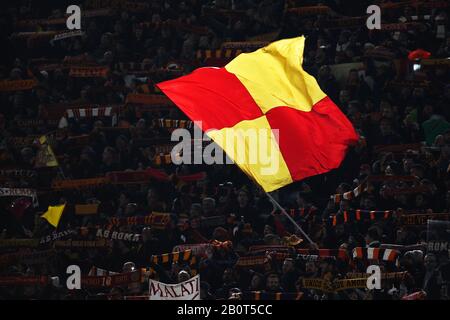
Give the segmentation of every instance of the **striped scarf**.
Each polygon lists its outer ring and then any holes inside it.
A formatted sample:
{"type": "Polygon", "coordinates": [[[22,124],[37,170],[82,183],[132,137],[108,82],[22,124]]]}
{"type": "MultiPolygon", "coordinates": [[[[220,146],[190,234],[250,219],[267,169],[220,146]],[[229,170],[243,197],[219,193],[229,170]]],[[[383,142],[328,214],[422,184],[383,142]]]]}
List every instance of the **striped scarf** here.
{"type": "Polygon", "coordinates": [[[132,272],[126,273],[112,274],[100,276],[81,276],[81,288],[103,288],[105,287],[110,288],[120,286],[128,285],[132,283],[139,283],[143,282],[145,274],[145,270],[139,269],[132,272]]]}
{"type": "Polygon", "coordinates": [[[160,255],[152,255],[151,258],[152,263],[157,264],[167,265],[171,265],[173,263],[184,263],[188,262],[191,263],[193,259],[195,260],[192,250],[187,250],[185,251],[168,253],[160,255]]]}
{"type": "Polygon", "coordinates": [[[60,240],[66,237],[72,236],[78,234],[78,230],[68,229],[70,230],[66,230],[58,232],[53,232],[50,234],[46,236],[41,237],[40,241],[39,242],[40,245],[44,245],[51,242],[58,240],[60,240]]]}
{"type": "Polygon", "coordinates": [[[6,139],[6,142],[8,146],[14,149],[16,149],[32,145],[38,138],[39,140],[40,135],[29,135],[25,137],[10,137],[6,139]]]}
{"type": "Polygon", "coordinates": [[[200,228],[210,228],[215,227],[222,226],[226,224],[227,220],[226,216],[222,215],[218,215],[220,216],[215,216],[207,217],[197,218],[190,220],[190,226],[195,229],[200,228]]]}
{"type": "Polygon", "coordinates": [[[363,289],[367,288],[367,278],[342,279],[332,281],[328,281],[324,279],[316,278],[312,278],[308,279],[302,279],[302,288],[312,290],[317,290],[321,291],[325,293],[336,293],[340,291],[351,289],[363,289]]]}
{"type": "Polygon", "coordinates": [[[158,166],[164,165],[168,165],[172,163],[172,161],[171,154],[159,154],[161,155],[156,155],[154,159],[154,164],[158,166]]]}
{"type": "Polygon", "coordinates": [[[422,24],[415,22],[409,22],[405,23],[395,23],[381,24],[381,30],[384,31],[404,31],[413,30],[421,27],[422,24]]]}
{"type": "Polygon", "coordinates": [[[294,247],[285,246],[277,245],[258,245],[254,246],[249,247],[249,254],[254,255],[264,255],[268,253],[269,252],[285,254],[291,254],[295,251],[294,247]]]}
{"type": "Polygon", "coordinates": [[[60,40],[69,38],[79,36],[83,36],[84,34],[84,32],[80,30],[76,30],[74,31],[64,32],[56,34],[51,41],[58,41],[60,40]]]}
{"type": "MultiPolygon", "coordinates": [[[[381,273],[381,279],[384,280],[389,280],[400,281],[404,279],[408,273],[407,271],[402,271],[404,272],[395,272],[385,273],[381,273]]],[[[366,278],[366,279],[372,275],[373,274],[361,273],[347,273],[345,277],[349,279],[360,278],[366,278]]]]}
{"type": "Polygon", "coordinates": [[[400,222],[404,225],[422,225],[422,226],[427,224],[428,220],[440,220],[449,221],[450,219],[450,213],[428,213],[426,214],[403,214],[400,218],[400,222]]]}
{"type": "Polygon", "coordinates": [[[162,128],[184,128],[189,129],[193,128],[193,122],[189,120],[177,120],[161,118],[162,119],[157,119],[157,124],[162,128]]]}
{"type": "Polygon", "coordinates": [[[405,24],[413,22],[427,23],[430,22],[430,21],[432,17],[430,14],[423,14],[419,15],[412,15],[408,17],[401,17],[399,20],[405,24]]]}
{"type": "Polygon", "coordinates": [[[71,67],[69,72],[69,76],[72,77],[88,78],[93,77],[99,77],[103,78],[107,76],[109,72],[109,68],[107,67],[103,67],[99,66],[101,67],[71,67]]]}
{"type": "Polygon", "coordinates": [[[165,95],[147,94],[131,93],[127,95],[125,104],[141,104],[151,106],[164,106],[173,105],[173,104],[165,95]]]}
{"type": "Polygon", "coordinates": [[[104,276],[115,275],[119,274],[118,272],[114,272],[110,271],[100,268],[96,267],[97,266],[92,266],[88,274],[88,276],[104,276]]]}
{"type": "Polygon", "coordinates": [[[257,300],[255,301],[264,300],[301,300],[304,294],[302,292],[294,293],[284,293],[280,292],[274,293],[269,292],[253,291],[246,291],[248,292],[243,292],[243,300],[257,300]]]}
{"type": "Polygon", "coordinates": [[[104,177],[101,177],[97,178],[80,179],[70,180],[53,180],[52,185],[52,189],[55,190],[78,189],[89,187],[98,187],[100,186],[108,183],[108,180],[104,177]]]}
{"type": "Polygon", "coordinates": [[[28,80],[6,80],[0,81],[0,92],[7,92],[18,91],[29,90],[33,88],[37,85],[37,81],[34,79],[30,79],[28,80]]]}
{"type": "MultiPolygon", "coordinates": [[[[39,25],[45,26],[52,25],[66,25],[67,16],[63,18],[43,19],[30,19],[20,20],[16,22],[15,27],[35,27],[39,25]]],[[[103,8],[96,10],[83,10],[81,14],[82,18],[96,17],[105,16],[109,16],[113,15],[113,11],[108,8],[103,8]]]]}
{"type": "Polygon", "coordinates": [[[373,147],[373,152],[378,153],[386,152],[399,153],[403,153],[409,150],[419,150],[423,147],[423,143],[406,143],[408,144],[403,144],[383,145],[377,145],[373,147]]]}
{"type": "MultiPolygon", "coordinates": [[[[185,251],[175,252],[158,255],[152,255],[150,260],[152,264],[166,266],[170,266],[174,263],[188,263],[191,270],[191,276],[195,276],[197,273],[197,259],[192,250],[187,250],[185,251]]],[[[149,271],[150,278],[157,274],[154,268],[150,266],[149,271]]]]}
{"type": "Polygon", "coordinates": [[[243,49],[233,49],[229,48],[231,49],[226,49],[208,50],[210,49],[204,50],[198,50],[196,54],[196,58],[199,60],[218,59],[228,59],[230,60],[236,57],[243,52],[243,49]]]}
{"type": "Polygon", "coordinates": [[[95,63],[95,60],[91,58],[86,54],[79,54],[81,55],[71,56],[65,56],[63,59],[63,64],[68,66],[69,65],[84,65],[91,64],[95,63]]]}
{"type": "Polygon", "coordinates": [[[326,15],[330,13],[331,9],[327,6],[317,5],[319,6],[314,6],[294,7],[289,7],[287,10],[288,13],[294,14],[300,16],[309,16],[322,15],[326,15]]]}
{"type": "Polygon", "coordinates": [[[48,119],[49,120],[37,119],[19,119],[21,120],[16,120],[16,123],[18,127],[22,128],[26,128],[30,127],[35,128],[40,127],[53,128],[57,126],[59,121],[58,120],[54,120],[48,119]]]}
{"type": "Polygon", "coordinates": [[[318,26],[320,27],[318,28],[336,29],[347,28],[357,28],[364,24],[366,21],[366,17],[349,17],[347,18],[329,19],[321,21],[318,26]]]}
{"type": "Polygon", "coordinates": [[[292,209],[288,209],[286,210],[289,215],[293,218],[303,218],[303,217],[311,215],[317,212],[318,210],[317,208],[312,206],[313,207],[306,208],[292,209]]]}
{"type": "Polygon", "coordinates": [[[342,194],[335,194],[330,197],[334,202],[335,204],[339,204],[342,200],[352,200],[356,198],[361,194],[366,191],[367,191],[368,187],[367,184],[367,180],[365,180],[365,181],[352,190],[344,193],[342,194]]]}
{"type": "Polygon", "coordinates": [[[137,216],[133,217],[121,218],[114,217],[110,218],[109,222],[112,226],[135,225],[149,225],[156,229],[161,230],[165,230],[168,226],[171,220],[171,216],[170,213],[163,213],[153,212],[149,215],[145,216],[137,216]]]}
{"type": "Polygon", "coordinates": [[[221,47],[222,51],[224,49],[240,49],[246,52],[248,52],[256,50],[266,46],[270,43],[266,41],[243,41],[241,42],[226,42],[222,43],[221,47]]]}
{"type": "Polygon", "coordinates": [[[432,66],[437,67],[445,65],[447,66],[450,65],[450,60],[446,58],[442,58],[444,59],[429,59],[423,60],[419,63],[424,66],[430,67],[432,66]]]}
{"type": "Polygon", "coordinates": [[[112,117],[113,107],[96,107],[94,108],[87,108],[71,109],[67,109],[66,112],[69,119],[91,118],[102,117],[112,117]]]}
{"type": "MultiPolygon", "coordinates": [[[[428,80],[389,80],[391,81],[387,81],[385,85],[389,87],[417,87],[426,88],[430,86],[431,82],[428,80]]],[[[398,145],[392,145],[394,146],[390,146],[390,147],[396,146],[398,145]]],[[[385,146],[385,147],[389,147],[389,146],[385,146]]],[[[416,144],[411,144],[414,145],[416,144]]]]}
{"type": "Polygon", "coordinates": [[[392,217],[394,211],[392,210],[378,211],[357,209],[357,210],[348,211],[344,211],[341,215],[334,215],[330,218],[332,222],[332,226],[336,226],[336,225],[344,223],[351,223],[356,221],[367,220],[373,221],[382,219],[386,220],[392,217]]]}
{"type": "Polygon", "coordinates": [[[99,228],[99,229],[92,228],[88,231],[93,232],[95,232],[97,238],[109,239],[114,240],[119,240],[133,242],[139,242],[142,240],[142,236],[139,234],[128,233],[99,228]]]}
{"type": "Polygon", "coordinates": [[[0,276],[0,286],[45,286],[49,284],[50,284],[50,277],[48,276],[0,276]]]}
{"type": "Polygon", "coordinates": [[[159,145],[153,145],[153,147],[155,151],[156,154],[166,154],[170,153],[173,149],[175,145],[173,144],[163,144],[159,145]]]}
{"type": "Polygon", "coordinates": [[[37,239],[0,239],[0,248],[31,248],[38,247],[39,245],[39,240],[37,239]]]}
{"type": "Polygon", "coordinates": [[[173,248],[172,252],[182,252],[188,250],[192,251],[192,254],[199,257],[207,257],[207,253],[208,251],[212,251],[213,247],[213,244],[209,243],[201,243],[199,244],[190,244],[178,245],[173,248]]]}
{"type": "Polygon", "coordinates": [[[261,269],[267,272],[271,270],[272,269],[271,262],[268,256],[247,256],[245,257],[239,257],[235,265],[235,267],[240,268],[251,269],[256,268],[261,269]]]}
{"type": "Polygon", "coordinates": [[[353,259],[368,260],[374,260],[392,262],[396,261],[400,253],[399,251],[392,249],[375,248],[371,248],[355,247],[352,254],[353,259]]]}
{"type": "Polygon", "coordinates": [[[62,249],[71,248],[106,248],[111,246],[112,244],[110,240],[104,239],[100,239],[98,240],[58,240],[54,242],[54,248],[62,249]]]}
{"type": "MultiPolygon", "coordinates": [[[[399,176],[381,175],[376,176],[370,176],[365,179],[362,183],[352,190],[341,194],[335,194],[330,197],[337,205],[343,200],[352,200],[360,196],[364,192],[368,191],[369,183],[372,182],[417,182],[419,178],[412,176],[399,176]]],[[[415,188],[407,188],[409,193],[412,191],[408,189],[417,189],[415,188]]],[[[416,190],[423,190],[420,187],[416,190]]],[[[402,189],[398,189],[400,193],[402,189]]]]}

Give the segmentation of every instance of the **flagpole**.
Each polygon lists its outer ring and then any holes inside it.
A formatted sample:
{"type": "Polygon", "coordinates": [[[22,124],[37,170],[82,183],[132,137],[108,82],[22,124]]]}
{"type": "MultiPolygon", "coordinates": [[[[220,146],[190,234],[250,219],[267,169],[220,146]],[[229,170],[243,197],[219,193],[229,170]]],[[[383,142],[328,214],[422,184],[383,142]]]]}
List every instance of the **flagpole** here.
{"type": "Polygon", "coordinates": [[[303,230],[295,221],[286,211],[268,192],[265,192],[266,194],[274,205],[279,208],[284,215],[292,222],[301,233],[314,247],[318,248],[317,244],[313,242],[310,238],[303,230]]]}

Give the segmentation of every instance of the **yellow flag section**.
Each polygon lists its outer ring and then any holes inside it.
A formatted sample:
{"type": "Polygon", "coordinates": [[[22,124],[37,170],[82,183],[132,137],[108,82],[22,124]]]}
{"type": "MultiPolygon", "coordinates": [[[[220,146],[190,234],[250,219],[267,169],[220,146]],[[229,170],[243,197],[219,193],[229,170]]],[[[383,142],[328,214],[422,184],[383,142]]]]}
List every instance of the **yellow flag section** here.
{"type": "Polygon", "coordinates": [[[265,115],[254,120],[248,120],[242,121],[230,128],[224,128],[220,130],[212,130],[207,132],[208,136],[218,145],[223,149],[229,158],[243,170],[246,174],[250,176],[267,191],[271,191],[293,182],[288,168],[279,149],[278,142],[277,132],[272,130],[265,115]]]}
{"type": "Polygon", "coordinates": [[[49,206],[48,209],[41,217],[47,220],[50,224],[56,228],[58,225],[63,212],[65,208],[65,203],[61,205],[53,206],[49,206]]]}
{"type": "Polygon", "coordinates": [[[226,70],[236,75],[249,92],[263,112],[267,113],[270,109],[282,106],[286,106],[308,112],[312,109],[315,104],[327,96],[320,88],[315,78],[304,71],[302,67],[305,42],[304,36],[298,38],[281,40],[273,43],[252,53],[240,55],[225,66],[226,70]]]}

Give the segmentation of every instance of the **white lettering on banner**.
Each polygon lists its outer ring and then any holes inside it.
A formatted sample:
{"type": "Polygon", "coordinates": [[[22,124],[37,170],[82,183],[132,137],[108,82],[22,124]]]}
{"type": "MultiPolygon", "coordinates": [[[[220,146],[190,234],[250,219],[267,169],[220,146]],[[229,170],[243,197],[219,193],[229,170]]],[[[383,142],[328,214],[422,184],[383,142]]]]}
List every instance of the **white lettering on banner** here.
{"type": "Polygon", "coordinates": [[[200,275],[198,275],[184,282],[177,284],[167,284],[150,279],[149,280],[149,292],[150,300],[200,300],[200,275]]]}

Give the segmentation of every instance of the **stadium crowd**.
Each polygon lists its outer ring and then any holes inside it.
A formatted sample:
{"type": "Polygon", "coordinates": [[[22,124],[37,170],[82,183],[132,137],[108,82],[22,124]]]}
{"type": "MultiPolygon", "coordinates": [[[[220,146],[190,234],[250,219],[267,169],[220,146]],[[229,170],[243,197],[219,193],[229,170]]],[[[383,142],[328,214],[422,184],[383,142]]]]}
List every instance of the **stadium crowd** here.
{"type": "Polygon", "coordinates": [[[302,299],[307,300],[448,299],[449,265],[447,239],[426,220],[450,220],[450,128],[449,117],[450,89],[449,75],[450,39],[447,2],[423,1],[424,5],[374,1],[382,7],[382,23],[392,27],[380,30],[367,29],[365,9],[356,15],[340,1],[191,0],[89,1],[82,2],[82,35],[54,39],[55,32],[65,30],[64,1],[52,2],[48,7],[38,2],[18,1],[5,9],[0,18],[4,49],[0,72],[0,189],[0,299],[120,299],[148,295],[148,277],[166,283],[180,283],[199,273],[202,299],[302,299]],[[201,66],[224,66],[240,48],[301,35],[307,37],[303,65],[352,122],[360,137],[359,144],[351,148],[339,169],[292,184],[273,194],[312,241],[312,245],[236,165],[173,165],[167,156],[174,144],[170,139],[172,130],[190,122],[174,105],[152,101],[163,97],[154,84],[186,74],[201,66]],[[114,285],[89,285],[79,290],[66,289],[67,266],[78,264],[84,277],[142,272],[140,279],[114,285]],[[383,271],[382,288],[371,290],[341,279],[367,279],[366,268],[374,263],[383,271]],[[65,203],[66,208],[56,229],[41,217],[48,207],[65,203]],[[171,254],[176,246],[179,250],[192,249],[188,260],[171,254]],[[13,87],[24,84],[21,80],[33,80],[31,87],[13,87]],[[30,194],[11,193],[19,189],[32,190],[30,194]],[[86,241],[79,246],[67,240],[86,241]],[[82,204],[90,212],[82,214],[82,204]]]}

